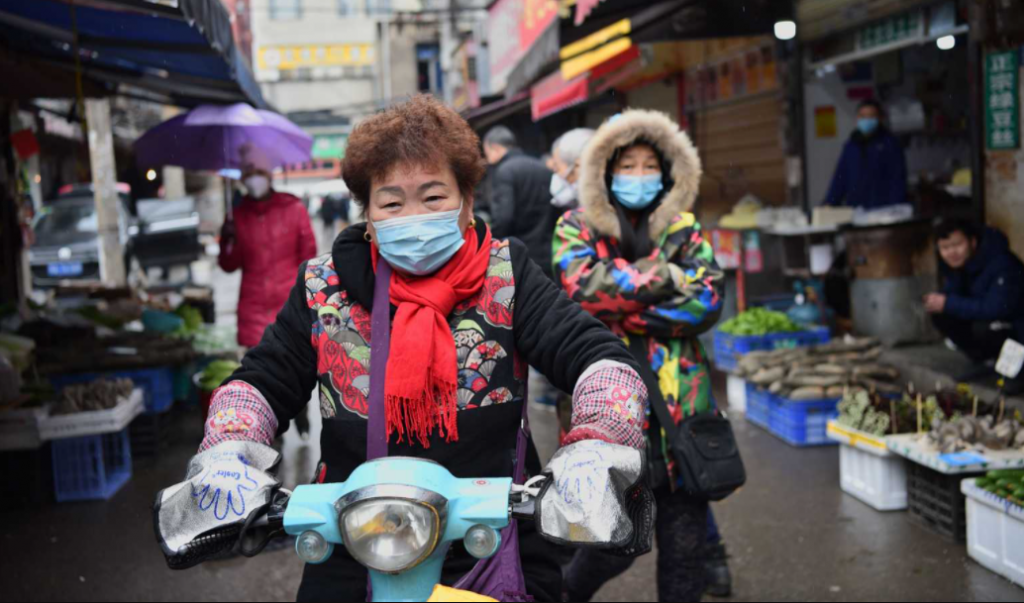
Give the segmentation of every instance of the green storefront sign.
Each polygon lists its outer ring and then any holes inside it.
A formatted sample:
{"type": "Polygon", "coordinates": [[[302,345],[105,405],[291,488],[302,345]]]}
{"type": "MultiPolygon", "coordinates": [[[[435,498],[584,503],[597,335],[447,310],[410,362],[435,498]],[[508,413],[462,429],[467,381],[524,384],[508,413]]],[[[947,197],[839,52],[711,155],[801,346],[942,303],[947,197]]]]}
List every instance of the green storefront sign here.
{"type": "Polygon", "coordinates": [[[866,50],[924,36],[924,26],[923,11],[918,10],[896,17],[890,18],[863,29],[857,33],[857,50],[866,50]]]}
{"type": "Polygon", "coordinates": [[[986,131],[987,145],[990,150],[1020,149],[1020,86],[1018,52],[1012,51],[986,55],[986,65],[984,99],[986,110],[986,131]]]}
{"type": "Polygon", "coordinates": [[[347,146],[347,140],[348,136],[344,134],[336,135],[315,135],[313,143],[312,154],[313,158],[317,160],[336,159],[344,159],[347,146]]]}

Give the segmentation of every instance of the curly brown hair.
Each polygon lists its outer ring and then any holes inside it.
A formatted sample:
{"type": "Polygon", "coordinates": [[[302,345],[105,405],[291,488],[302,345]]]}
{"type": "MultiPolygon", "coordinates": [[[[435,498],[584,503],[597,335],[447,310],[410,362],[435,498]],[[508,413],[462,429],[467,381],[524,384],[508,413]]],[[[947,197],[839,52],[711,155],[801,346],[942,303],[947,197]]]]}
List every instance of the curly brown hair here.
{"type": "Polygon", "coordinates": [[[369,199],[373,180],[387,177],[398,165],[405,165],[437,169],[447,165],[453,172],[463,197],[471,195],[486,173],[486,164],[481,152],[479,137],[459,114],[432,96],[418,95],[408,101],[389,108],[365,120],[356,127],[350,136],[342,167],[343,177],[356,203],[365,207],[369,199]]]}

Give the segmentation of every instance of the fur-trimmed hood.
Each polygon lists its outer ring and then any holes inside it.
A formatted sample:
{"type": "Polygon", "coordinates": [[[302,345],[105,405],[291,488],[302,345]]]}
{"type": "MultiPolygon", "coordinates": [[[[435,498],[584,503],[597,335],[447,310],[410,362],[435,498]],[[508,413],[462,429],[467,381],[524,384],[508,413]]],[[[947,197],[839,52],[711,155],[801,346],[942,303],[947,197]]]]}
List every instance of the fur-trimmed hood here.
{"type": "Polygon", "coordinates": [[[642,110],[628,110],[601,126],[581,157],[580,203],[585,219],[599,235],[621,239],[621,229],[606,180],[608,163],[618,149],[629,146],[640,140],[653,144],[671,167],[671,177],[675,185],[664,194],[657,209],[651,214],[650,237],[657,243],[673,218],[681,213],[690,211],[695,203],[702,173],[701,160],[688,135],[664,113],[642,110]]]}

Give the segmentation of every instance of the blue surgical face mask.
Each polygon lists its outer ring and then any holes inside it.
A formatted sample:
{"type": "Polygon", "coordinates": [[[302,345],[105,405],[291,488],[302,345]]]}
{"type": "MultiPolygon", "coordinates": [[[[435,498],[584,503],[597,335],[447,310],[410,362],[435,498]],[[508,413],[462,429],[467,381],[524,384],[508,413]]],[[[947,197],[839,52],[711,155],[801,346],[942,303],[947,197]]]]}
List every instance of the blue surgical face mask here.
{"type": "Polygon", "coordinates": [[[857,121],[857,128],[864,136],[869,136],[877,130],[879,126],[879,120],[876,118],[859,118],[857,121]]]}
{"type": "Polygon", "coordinates": [[[641,210],[652,204],[664,188],[662,173],[643,176],[614,175],[611,190],[620,203],[625,207],[631,210],[641,210]]]}
{"type": "Polygon", "coordinates": [[[413,275],[422,276],[434,273],[446,264],[461,248],[465,242],[464,236],[459,224],[459,219],[462,209],[461,204],[458,210],[403,217],[373,222],[376,232],[377,245],[381,255],[392,267],[413,275]]]}

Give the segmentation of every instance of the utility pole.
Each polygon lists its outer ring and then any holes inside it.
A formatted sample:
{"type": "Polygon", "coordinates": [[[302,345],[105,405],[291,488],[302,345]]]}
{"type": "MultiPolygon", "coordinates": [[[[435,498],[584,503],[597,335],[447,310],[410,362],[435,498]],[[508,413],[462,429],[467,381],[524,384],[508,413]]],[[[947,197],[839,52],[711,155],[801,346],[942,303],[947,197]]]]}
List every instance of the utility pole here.
{"type": "Polygon", "coordinates": [[[98,223],[98,230],[100,241],[100,268],[101,280],[105,283],[120,287],[125,286],[127,282],[124,255],[120,239],[119,217],[122,209],[116,187],[117,177],[111,122],[110,100],[106,98],[85,99],[91,169],[98,223]]]}
{"type": "Polygon", "coordinates": [[[459,6],[459,0],[447,0],[448,14],[441,17],[440,22],[440,32],[441,36],[440,45],[440,70],[444,78],[442,82],[443,90],[443,98],[446,103],[451,105],[454,99],[454,93],[449,76],[452,69],[452,55],[456,48],[458,30],[457,25],[459,6]]]}

